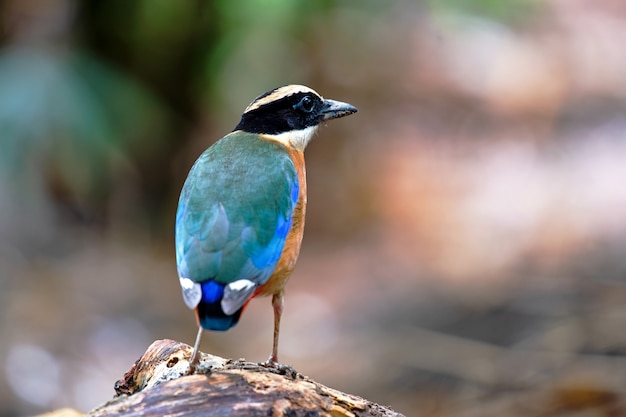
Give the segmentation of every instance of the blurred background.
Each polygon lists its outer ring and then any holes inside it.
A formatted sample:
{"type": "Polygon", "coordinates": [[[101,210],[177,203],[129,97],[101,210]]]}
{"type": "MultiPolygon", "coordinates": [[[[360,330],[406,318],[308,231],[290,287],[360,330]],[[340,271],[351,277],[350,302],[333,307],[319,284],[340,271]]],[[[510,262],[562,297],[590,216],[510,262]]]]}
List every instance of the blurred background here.
{"type": "MultiPolygon", "coordinates": [[[[182,302],[174,261],[173,222],[179,192],[191,164],[204,149],[235,126],[244,108],[256,95],[290,82],[308,85],[325,96],[355,104],[360,113],[322,128],[307,150],[309,197],[307,226],[299,264],[288,286],[281,335],[281,360],[322,383],[392,407],[408,415],[562,415],[582,411],[589,415],[625,415],[626,369],[626,4],[621,0],[462,0],[334,1],[4,0],[0,9],[0,416],[28,415],[67,406],[86,411],[113,397],[113,385],[155,339],[167,338],[192,343],[196,333],[194,315],[182,302]]],[[[237,327],[226,333],[206,333],[201,350],[234,359],[265,360],[271,350],[272,312],[269,298],[253,301],[237,327]]]]}

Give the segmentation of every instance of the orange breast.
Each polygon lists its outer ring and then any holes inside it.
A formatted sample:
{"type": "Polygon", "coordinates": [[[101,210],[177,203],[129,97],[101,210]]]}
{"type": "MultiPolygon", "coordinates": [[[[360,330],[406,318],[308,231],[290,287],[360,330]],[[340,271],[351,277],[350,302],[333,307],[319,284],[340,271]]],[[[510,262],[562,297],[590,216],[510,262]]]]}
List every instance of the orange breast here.
{"type": "Polygon", "coordinates": [[[306,172],[303,152],[291,148],[287,148],[289,155],[293,162],[296,169],[299,181],[299,197],[293,213],[291,227],[287,235],[284,247],[276,268],[268,280],[258,291],[258,295],[270,295],[282,291],[294,268],[299,254],[304,230],[307,198],[306,172]]]}

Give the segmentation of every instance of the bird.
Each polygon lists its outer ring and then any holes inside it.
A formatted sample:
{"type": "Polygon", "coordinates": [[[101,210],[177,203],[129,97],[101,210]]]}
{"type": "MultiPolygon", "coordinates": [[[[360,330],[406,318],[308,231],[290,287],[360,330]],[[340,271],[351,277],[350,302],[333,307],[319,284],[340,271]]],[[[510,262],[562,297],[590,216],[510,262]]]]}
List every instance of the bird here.
{"type": "Polygon", "coordinates": [[[279,330],[284,301],[284,289],[298,258],[304,231],[307,191],[304,151],[319,126],[327,121],[356,113],[358,108],[348,103],[324,98],[311,88],[301,85],[288,85],[273,89],[257,97],[247,106],[234,130],[207,148],[192,166],[182,188],[176,213],[175,228],[175,242],[177,270],[185,304],[195,311],[198,331],[189,363],[192,371],[199,362],[199,344],[204,330],[225,331],[236,325],[249,301],[256,296],[271,296],[274,316],[274,327],[272,352],[265,364],[277,366],[279,330]]]}

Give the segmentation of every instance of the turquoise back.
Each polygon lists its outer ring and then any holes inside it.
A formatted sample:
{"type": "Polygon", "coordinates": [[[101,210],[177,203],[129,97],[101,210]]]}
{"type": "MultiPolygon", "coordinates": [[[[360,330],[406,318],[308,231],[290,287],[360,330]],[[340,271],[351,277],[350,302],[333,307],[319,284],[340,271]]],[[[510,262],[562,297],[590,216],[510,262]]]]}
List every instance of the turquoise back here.
{"type": "Polygon", "coordinates": [[[212,280],[220,284],[226,284],[241,279],[247,279],[261,285],[267,281],[280,258],[291,223],[292,214],[299,195],[299,185],[296,170],[285,148],[281,144],[263,139],[258,135],[235,131],[214,144],[201,155],[193,166],[182,189],[176,217],[176,257],[179,276],[201,283],[212,280]]]}

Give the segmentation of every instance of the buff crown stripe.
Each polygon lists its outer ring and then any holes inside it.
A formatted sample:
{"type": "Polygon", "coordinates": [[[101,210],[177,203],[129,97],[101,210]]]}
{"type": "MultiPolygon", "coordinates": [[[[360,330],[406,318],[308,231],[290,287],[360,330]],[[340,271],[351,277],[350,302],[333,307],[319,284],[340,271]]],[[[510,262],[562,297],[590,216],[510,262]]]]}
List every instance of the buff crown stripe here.
{"type": "Polygon", "coordinates": [[[244,114],[259,108],[267,104],[278,100],[284,97],[287,97],[299,93],[312,93],[320,97],[321,97],[318,93],[311,89],[305,86],[299,85],[289,85],[277,89],[270,94],[260,99],[254,101],[245,109],[244,114]]]}

